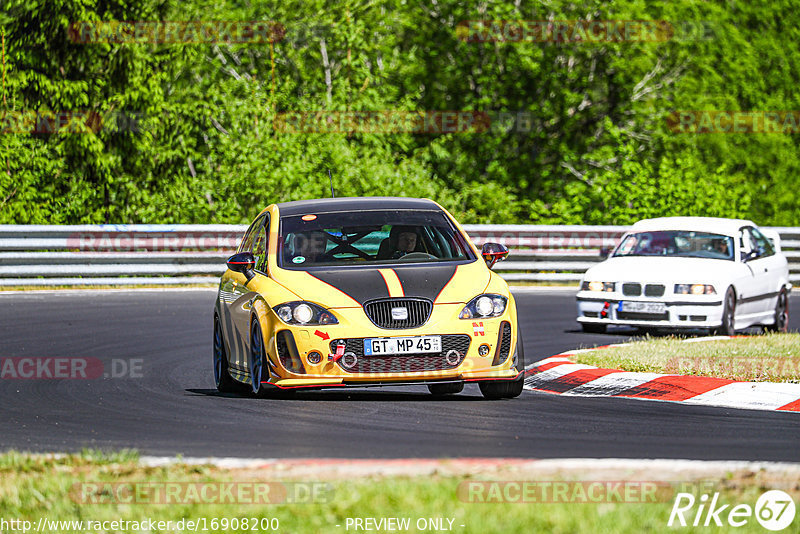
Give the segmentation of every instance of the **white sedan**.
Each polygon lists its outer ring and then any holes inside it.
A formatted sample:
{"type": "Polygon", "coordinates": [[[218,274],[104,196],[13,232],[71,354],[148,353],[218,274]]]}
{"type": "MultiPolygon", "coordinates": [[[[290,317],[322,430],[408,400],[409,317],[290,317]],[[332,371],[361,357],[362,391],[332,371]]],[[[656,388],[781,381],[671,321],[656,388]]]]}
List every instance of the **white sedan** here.
{"type": "Polygon", "coordinates": [[[586,332],[605,332],[607,325],[626,325],[656,329],[706,328],[717,334],[731,335],[737,330],[760,324],[771,331],[786,332],[788,321],[788,294],[791,289],[787,260],[780,250],[779,238],[776,233],[768,238],[751,221],[700,217],[667,217],[639,221],[632,226],[609,257],[586,272],[577,295],[578,321],[586,332]]]}

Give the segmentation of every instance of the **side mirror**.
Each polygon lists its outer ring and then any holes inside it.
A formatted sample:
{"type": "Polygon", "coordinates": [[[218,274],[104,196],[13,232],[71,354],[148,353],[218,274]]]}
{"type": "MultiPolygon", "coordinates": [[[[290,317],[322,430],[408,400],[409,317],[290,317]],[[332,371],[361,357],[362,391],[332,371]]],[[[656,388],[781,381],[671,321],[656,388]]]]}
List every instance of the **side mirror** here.
{"type": "Polygon", "coordinates": [[[242,252],[232,255],[227,261],[227,266],[230,270],[244,274],[248,283],[255,275],[253,271],[255,267],[255,258],[251,252],[242,252]]]}
{"type": "Polygon", "coordinates": [[[508,248],[502,244],[487,242],[482,247],[482,256],[488,268],[492,268],[495,262],[505,260],[509,253],[508,248]]]}
{"type": "Polygon", "coordinates": [[[599,255],[600,259],[607,259],[611,253],[611,249],[606,247],[602,247],[604,248],[600,248],[599,255]]]}
{"type": "Polygon", "coordinates": [[[758,256],[757,252],[752,250],[747,252],[742,252],[741,257],[742,262],[746,263],[754,259],[758,256]]]}

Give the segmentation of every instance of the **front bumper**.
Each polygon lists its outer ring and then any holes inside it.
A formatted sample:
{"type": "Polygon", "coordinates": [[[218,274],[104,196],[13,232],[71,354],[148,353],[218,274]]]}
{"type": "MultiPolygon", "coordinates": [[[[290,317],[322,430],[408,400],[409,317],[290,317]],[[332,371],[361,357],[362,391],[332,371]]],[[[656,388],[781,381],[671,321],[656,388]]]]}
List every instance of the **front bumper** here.
{"type": "Polygon", "coordinates": [[[721,325],[723,309],[723,303],[718,295],[704,295],[700,296],[684,295],[675,295],[657,298],[626,297],[614,292],[604,296],[598,292],[580,291],[577,297],[577,322],[584,324],[598,324],[692,329],[697,328],[712,328],[721,325]],[[662,313],[639,313],[622,311],[620,302],[664,303],[666,310],[662,313]]]}
{"type": "Polygon", "coordinates": [[[386,330],[364,322],[354,313],[359,324],[353,324],[339,313],[340,324],[321,327],[303,327],[280,324],[268,346],[271,374],[270,384],[282,388],[310,388],[399,384],[413,383],[417,384],[494,379],[509,380],[517,378],[520,372],[515,368],[517,336],[516,319],[508,313],[498,318],[471,320],[436,320],[434,315],[423,327],[401,330],[386,330]],[[442,336],[442,351],[437,353],[372,356],[364,354],[363,339],[371,338],[431,336],[442,336]],[[481,356],[478,351],[483,344],[488,347],[487,355],[481,356]],[[342,341],[345,347],[343,354],[337,354],[336,348],[342,341]]]}

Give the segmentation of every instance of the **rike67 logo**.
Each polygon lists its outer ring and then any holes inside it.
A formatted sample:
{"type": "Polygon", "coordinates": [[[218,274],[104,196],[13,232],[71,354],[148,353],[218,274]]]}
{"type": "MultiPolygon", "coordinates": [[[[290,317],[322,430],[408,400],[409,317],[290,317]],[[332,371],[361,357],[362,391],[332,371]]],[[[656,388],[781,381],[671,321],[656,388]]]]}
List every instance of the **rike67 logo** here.
{"type": "Polygon", "coordinates": [[[721,502],[719,492],[715,493],[711,496],[703,494],[697,499],[691,493],[678,493],[675,499],[667,526],[704,526],[720,527],[726,524],[732,527],[740,527],[748,524],[754,516],[761,526],[772,531],[781,531],[793,523],[796,511],[795,504],[791,496],[782,490],[771,490],[762,494],[758,499],[754,508],[747,504],[738,504],[734,506],[721,502]]]}

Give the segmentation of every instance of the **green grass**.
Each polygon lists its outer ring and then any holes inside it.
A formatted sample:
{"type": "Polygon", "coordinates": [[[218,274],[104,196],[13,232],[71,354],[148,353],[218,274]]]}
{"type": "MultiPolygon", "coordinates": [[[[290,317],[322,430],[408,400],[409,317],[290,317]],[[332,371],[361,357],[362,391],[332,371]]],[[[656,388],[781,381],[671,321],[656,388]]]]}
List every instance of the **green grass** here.
{"type": "MultiPolygon", "coordinates": [[[[417,531],[414,525],[419,518],[453,518],[453,532],[497,533],[540,532],[571,533],[629,533],[665,531],[672,504],[672,493],[652,503],[469,503],[458,490],[460,483],[477,478],[461,476],[379,476],[322,481],[329,489],[325,501],[312,504],[125,504],[110,502],[85,505],[76,495],[75,485],[80,483],[183,482],[208,483],[231,481],[246,482],[278,482],[275,473],[262,470],[225,470],[210,466],[177,464],[161,467],[145,467],[139,464],[135,453],[124,451],[115,455],[86,451],[82,454],[50,457],[11,453],[0,455],[0,516],[4,519],[25,519],[36,523],[41,516],[53,520],[166,520],[228,518],[278,518],[281,532],[354,532],[354,528],[346,529],[347,518],[407,517],[411,519],[411,532],[417,531]]],[[[712,482],[713,491],[719,491],[723,502],[754,504],[759,494],[767,488],[753,476],[727,473],[712,482]]],[[[714,528],[715,532],[763,532],[754,518],[744,528],[714,528]]],[[[523,480],[525,476],[505,471],[493,480],[523,480]]],[[[708,528],[681,528],[679,532],[704,532],[708,528]]],[[[110,493],[97,492],[90,495],[109,501],[110,493]]],[[[797,501],[800,485],[789,488],[797,501]]],[[[241,529],[216,529],[233,532],[241,529]]],[[[799,532],[790,528],[783,532],[799,532]]],[[[116,532],[131,531],[117,528],[116,532]]]]}
{"type": "Polygon", "coordinates": [[[745,381],[800,382],[800,334],[768,334],[736,338],[693,342],[686,342],[676,337],[650,338],[600,350],[577,354],[573,357],[578,363],[627,371],[706,376],[745,381]]]}

